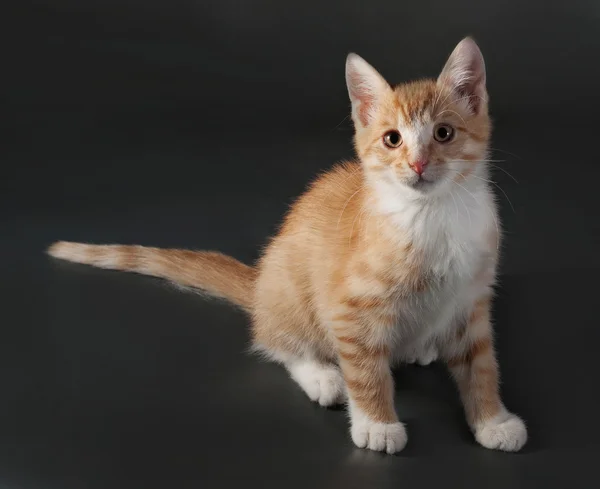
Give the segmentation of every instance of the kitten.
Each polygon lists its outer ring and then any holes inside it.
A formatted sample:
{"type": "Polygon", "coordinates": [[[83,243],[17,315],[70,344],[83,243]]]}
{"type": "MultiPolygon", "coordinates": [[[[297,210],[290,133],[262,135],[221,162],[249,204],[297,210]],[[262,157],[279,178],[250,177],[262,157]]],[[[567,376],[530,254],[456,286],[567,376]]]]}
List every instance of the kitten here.
{"type": "Polygon", "coordinates": [[[131,271],[165,278],[230,300],[252,314],[252,349],[283,365],[309,398],[325,407],[347,401],[351,420],[351,438],[357,446],[392,453],[403,450],[408,436],[395,411],[391,364],[404,361],[427,363],[439,357],[447,364],[458,385],[468,422],[478,442],[488,448],[517,452],[526,442],[527,434],[523,420],[506,410],[499,395],[499,374],[494,352],[490,311],[497,265],[500,235],[495,200],[489,185],[486,157],[491,128],[488,112],[485,67],[481,52],[473,40],[467,37],[456,46],[437,80],[423,80],[391,87],[375,69],[354,53],[346,61],[346,81],[351,101],[358,161],[339,165],[315,181],[293,206],[255,268],[215,252],[200,252],[119,245],[100,246],[65,242],[54,243],[48,252],[55,257],[105,268],[131,271]]]}

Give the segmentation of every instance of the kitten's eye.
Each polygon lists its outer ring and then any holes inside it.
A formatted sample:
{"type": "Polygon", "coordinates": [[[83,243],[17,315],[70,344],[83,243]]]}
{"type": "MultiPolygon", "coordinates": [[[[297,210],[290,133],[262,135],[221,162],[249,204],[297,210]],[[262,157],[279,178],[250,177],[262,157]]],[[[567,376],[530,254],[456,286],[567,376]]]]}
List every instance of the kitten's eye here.
{"type": "Polygon", "coordinates": [[[441,143],[445,143],[450,141],[454,135],[454,128],[447,124],[438,124],[434,130],[434,136],[435,140],[441,143]]]}
{"type": "Polygon", "coordinates": [[[388,131],[388,132],[384,134],[383,140],[385,145],[390,148],[395,148],[399,147],[402,143],[402,138],[399,132],[397,131],[388,131]]]}

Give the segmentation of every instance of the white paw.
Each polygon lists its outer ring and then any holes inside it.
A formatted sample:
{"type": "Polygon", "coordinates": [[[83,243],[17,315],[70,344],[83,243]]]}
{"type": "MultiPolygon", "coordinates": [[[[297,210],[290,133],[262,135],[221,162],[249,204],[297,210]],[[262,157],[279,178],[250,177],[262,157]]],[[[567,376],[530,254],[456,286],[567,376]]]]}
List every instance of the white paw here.
{"type": "Polygon", "coordinates": [[[317,402],[322,406],[331,406],[343,402],[344,398],[344,383],[343,378],[339,370],[333,366],[326,366],[313,361],[299,360],[286,365],[292,377],[302,388],[311,400],[317,402]]]}
{"type": "Polygon", "coordinates": [[[366,448],[377,451],[386,451],[389,455],[401,451],[405,446],[407,442],[407,434],[404,426],[401,422],[391,423],[380,423],[365,419],[353,422],[351,428],[351,433],[352,439],[356,446],[360,448],[366,448]]]}
{"type": "Polygon", "coordinates": [[[438,349],[434,346],[428,346],[418,350],[414,350],[409,353],[406,358],[406,362],[410,364],[416,363],[422,366],[426,366],[430,364],[438,359],[438,349]]]}
{"type": "Polygon", "coordinates": [[[490,449],[497,449],[511,452],[520,450],[525,444],[527,440],[527,430],[523,421],[517,416],[508,412],[500,415],[476,427],[475,432],[475,439],[483,446],[490,449]]]}

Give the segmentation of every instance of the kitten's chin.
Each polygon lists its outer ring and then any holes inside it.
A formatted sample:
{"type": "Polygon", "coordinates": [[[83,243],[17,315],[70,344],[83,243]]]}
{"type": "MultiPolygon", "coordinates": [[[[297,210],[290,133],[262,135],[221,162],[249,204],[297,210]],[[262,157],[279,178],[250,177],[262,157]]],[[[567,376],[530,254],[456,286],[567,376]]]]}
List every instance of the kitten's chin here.
{"type": "Polygon", "coordinates": [[[409,181],[405,181],[404,184],[412,190],[417,193],[422,194],[427,194],[435,190],[438,186],[441,180],[440,178],[422,177],[415,176],[415,178],[411,178],[409,181]]]}
{"type": "Polygon", "coordinates": [[[427,192],[431,190],[436,186],[437,182],[436,180],[428,180],[421,178],[416,181],[416,182],[412,184],[412,188],[418,191],[425,192],[427,192]]]}

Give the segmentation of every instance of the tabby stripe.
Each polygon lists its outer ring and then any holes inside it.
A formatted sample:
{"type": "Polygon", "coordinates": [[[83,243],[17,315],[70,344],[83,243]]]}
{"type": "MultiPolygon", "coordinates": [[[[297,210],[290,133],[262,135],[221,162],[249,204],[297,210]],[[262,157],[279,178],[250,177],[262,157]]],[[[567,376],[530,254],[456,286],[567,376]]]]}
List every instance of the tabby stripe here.
{"type": "Polygon", "coordinates": [[[492,342],[490,337],[484,337],[476,340],[471,344],[469,349],[465,352],[452,358],[448,362],[449,367],[455,367],[464,364],[470,364],[479,356],[488,353],[492,350],[492,342]]]}

